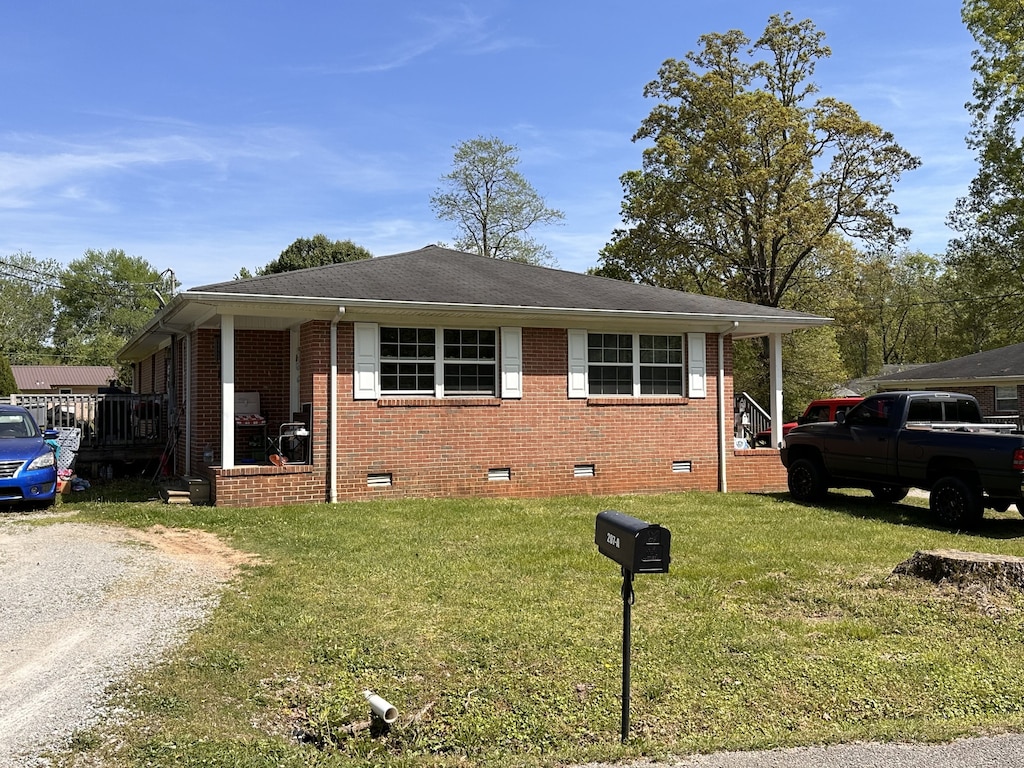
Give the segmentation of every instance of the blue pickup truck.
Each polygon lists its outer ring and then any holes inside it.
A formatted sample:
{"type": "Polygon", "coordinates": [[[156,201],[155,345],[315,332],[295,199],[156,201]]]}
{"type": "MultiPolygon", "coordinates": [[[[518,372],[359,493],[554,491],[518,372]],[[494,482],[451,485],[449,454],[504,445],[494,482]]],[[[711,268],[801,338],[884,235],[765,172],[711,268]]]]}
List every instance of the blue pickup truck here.
{"type": "Polygon", "coordinates": [[[955,392],[882,392],[868,398],[834,422],[800,425],[786,435],[780,457],[788,473],[788,486],[793,499],[809,502],[822,501],[830,488],[867,488],[879,500],[893,502],[903,499],[912,487],[929,491],[929,507],[942,524],[963,529],[978,524],[986,507],[1004,512],[1013,503],[1024,513],[1024,436],[1011,424],[985,424],[975,398],[955,392]]]}

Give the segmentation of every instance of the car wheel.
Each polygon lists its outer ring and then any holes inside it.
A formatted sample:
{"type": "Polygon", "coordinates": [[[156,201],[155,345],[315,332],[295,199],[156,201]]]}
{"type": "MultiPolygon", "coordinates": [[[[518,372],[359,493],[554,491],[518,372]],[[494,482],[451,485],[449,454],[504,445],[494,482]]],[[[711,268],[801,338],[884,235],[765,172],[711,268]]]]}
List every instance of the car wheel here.
{"type": "Polygon", "coordinates": [[[802,458],[795,461],[789,466],[787,480],[790,493],[796,501],[809,502],[818,501],[826,496],[828,489],[824,470],[819,462],[812,459],[802,458]]]}
{"type": "Polygon", "coordinates": [[[931,489],[929,504],[931,510],[941,524],[954,528],[970,528],[976,526],[983,517],[983,508],[981,496],[975,488],[962,478],[954,476],[948,476],[939,479],[931,489]]]}
{"type": "Polygon", "coordinates": [[[904,499],[908,494],[910,489],[906,487],[886,485],[871,487],[871,492],[876,500],[887,503],[895,503],[904,499]]]}

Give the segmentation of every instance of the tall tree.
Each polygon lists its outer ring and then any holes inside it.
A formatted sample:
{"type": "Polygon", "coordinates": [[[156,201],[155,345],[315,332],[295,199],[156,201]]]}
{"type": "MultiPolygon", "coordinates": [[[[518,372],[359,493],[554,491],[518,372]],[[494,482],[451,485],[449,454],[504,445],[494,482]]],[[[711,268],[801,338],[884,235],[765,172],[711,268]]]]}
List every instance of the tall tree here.
{"type": "Polygon", "coordinates": [[[58,309],[54,332],[55,347],[62,360],[70,364],[116,365],[116,353],[153,315],[163,302],[176,288],[173,278],[159,272],[142,258],[129,256],[122,250],[113,249],[108,251],[88,250],[81,258],[71,262],[63,272],[58,297],[58,309]]]}
{"type": "Polygon", "coordinates": [[[548,207],[543,199],[518,170],[519,163],[518,148],[493,137],[478,137],[456,145],[452,170],[441,179],[442,184],[430,198],[431,207],[439,219],[454,222],[458,234],[454,244],[457,248],[489,257],[539,264],[555,262],[548,248],[531,237],[530,231],[537,226],[560,223],[564,218],[563,212],[548,207]]]}
{"type": "Polygon", "coordinates": [[[601,255],[604,263],[616,263],[639,281],[726,296],[768,306],[787,306],[787,297],[806,283],[822,284],[835,270],[827,257],[829,241],[838,235],[889,245],[909,235],[894,225],[895,206],[887,199],[901,173],[919,166],[919,161],[896,144],[891,134],[860,118],[852,106],[826,96],[812,100],[818,89],[811,79],[817,62],[831,53],[811,21],[795,22],[789,14],[771,17],[763,35],[753,43],[739,30],[701,36],[701,50],[687,54],[685,62],[671,59],[662,64],[658,79],[645,86],[645,96],[659,100],[633,139],[653,142],[643,153],[643,169],[624,174],[622,215],[627,228],[616,231],[601,255]]]}
{"type": "Polygon", "coordinates": [[[54,260],[37,260],[26,252],[0,257],[0,351],[16,364],[39,364],[51,361],[52,351],[50,346],[55,310],[55,298],[60,278],[60,265],[54,260]]]}
{"type": "MultiPolygon", "coordinates": [[[[310,238],[299,238],[281,252],[278,258],[255,270],[257,275],[267,275],[370,258],[373,256],[370,251],[348,239],[332,241],[323,234],[317,234],[310,238]]],[[[237,277],[246,278],[253,275],[244,267],[237,277]]]]}
{"type": "Polygon", "coordinates": [[[966,105],[972,116],[972,126],[966,144],[975,151],[979,167],[966,195],[958,201],[947,222],[961,235],[950,243],[946,260],[949,271],[971,275],[964,282],[975,288],[974,293],[994,297],[989,303],[979,297],[981,315],[990,317],[998,325],[1013,327],[1020,332],[1019,306],[1024,287],[1024,140],[1021,122],[1024,115],[1024,7],[1019,0],[964,0],[961,17],[980,47],[973,53],[973,100],[966,105]],[[1007,294],[1014,294],[1015,301],[1006,301],[1007,294]]]}
{"type": "Polygon", "coordinates": [[[18,391],[14,376],[9,359],[1,350],[0,353],[0,397],[5,397],[18,391]]]}
{"type": "MultiPolygon", "coordinates": [[[[771,16],[763,33],[753,44],[740,30],[702,35],[699,49],[681,60],[668,59],[643,94],[658,101],[633,138],[651,143],[643,152],[643,168],[622,175],[624,228],[616,231],[600,257],[605,268],[628,274],[636,281],[742,300],[766,306],[795,308],[802,298],[827,291],[849,260],[834,258],[849,250],[840,244],[850,238],[888,247],[910,234],[894,225],[895,206],[887,200],[899,175],[918,166],[920,161],[901,148],[890,133],[859,117],[853,107],[830,97],[814,98],[819,90],[812,79],[817,62],[832,54],[811,20],[797,22],[788,14],[771,16]]],[[[761,345],[755,370],[767,371],[767,344],[761,345]]],[[[767,394],[767,380],[751,383],[755,396],[767,394]]]]}
{"type": "Polygon", "coordinates": [[[948,307],[942,300],[941,279],[941,261],[920,252],[901,251],[894,253],[886,251],[865,255],[858,265],[857,276],[851,291],[851,302],[837,315],[840,345],[851,374],[856,377],[879,373],[883,365],[932,362],[943,357],[943,345],[949,320],[948,307]]]}

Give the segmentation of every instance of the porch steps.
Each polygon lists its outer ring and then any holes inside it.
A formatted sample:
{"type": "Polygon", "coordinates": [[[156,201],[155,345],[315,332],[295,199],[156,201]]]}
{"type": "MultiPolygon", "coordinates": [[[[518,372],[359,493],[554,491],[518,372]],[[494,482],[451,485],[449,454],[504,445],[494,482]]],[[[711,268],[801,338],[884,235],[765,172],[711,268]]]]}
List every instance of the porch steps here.
{"type": "Polygon", "coordinates": [[[168,480],[161,484],[159,494],[166,504],[175,504],[205,505],[210,503],[210,485],[208,479],[197,477],[182,477],[168,480]]]}
{"type": "Polygon", "coordinates": [[[182,490],[166,488],[161,490],[160,494],[166,504],[192,504],[191,493],[187,490],[182,490]]]}

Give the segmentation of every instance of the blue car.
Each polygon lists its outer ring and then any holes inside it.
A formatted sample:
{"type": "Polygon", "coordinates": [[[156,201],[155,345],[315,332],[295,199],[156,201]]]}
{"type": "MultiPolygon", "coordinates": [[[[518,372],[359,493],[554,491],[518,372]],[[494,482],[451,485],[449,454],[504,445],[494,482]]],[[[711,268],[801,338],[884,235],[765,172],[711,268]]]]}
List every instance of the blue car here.
{"type": "Polygon", "coordinates": [[[44,438],[31,414],[24,408],[12,405],[0,404],[0,503],[27,503],[39,506],[47,506],[53,503],[57,487],[57,465],[53,448],[45,442],[44,438]]]}

